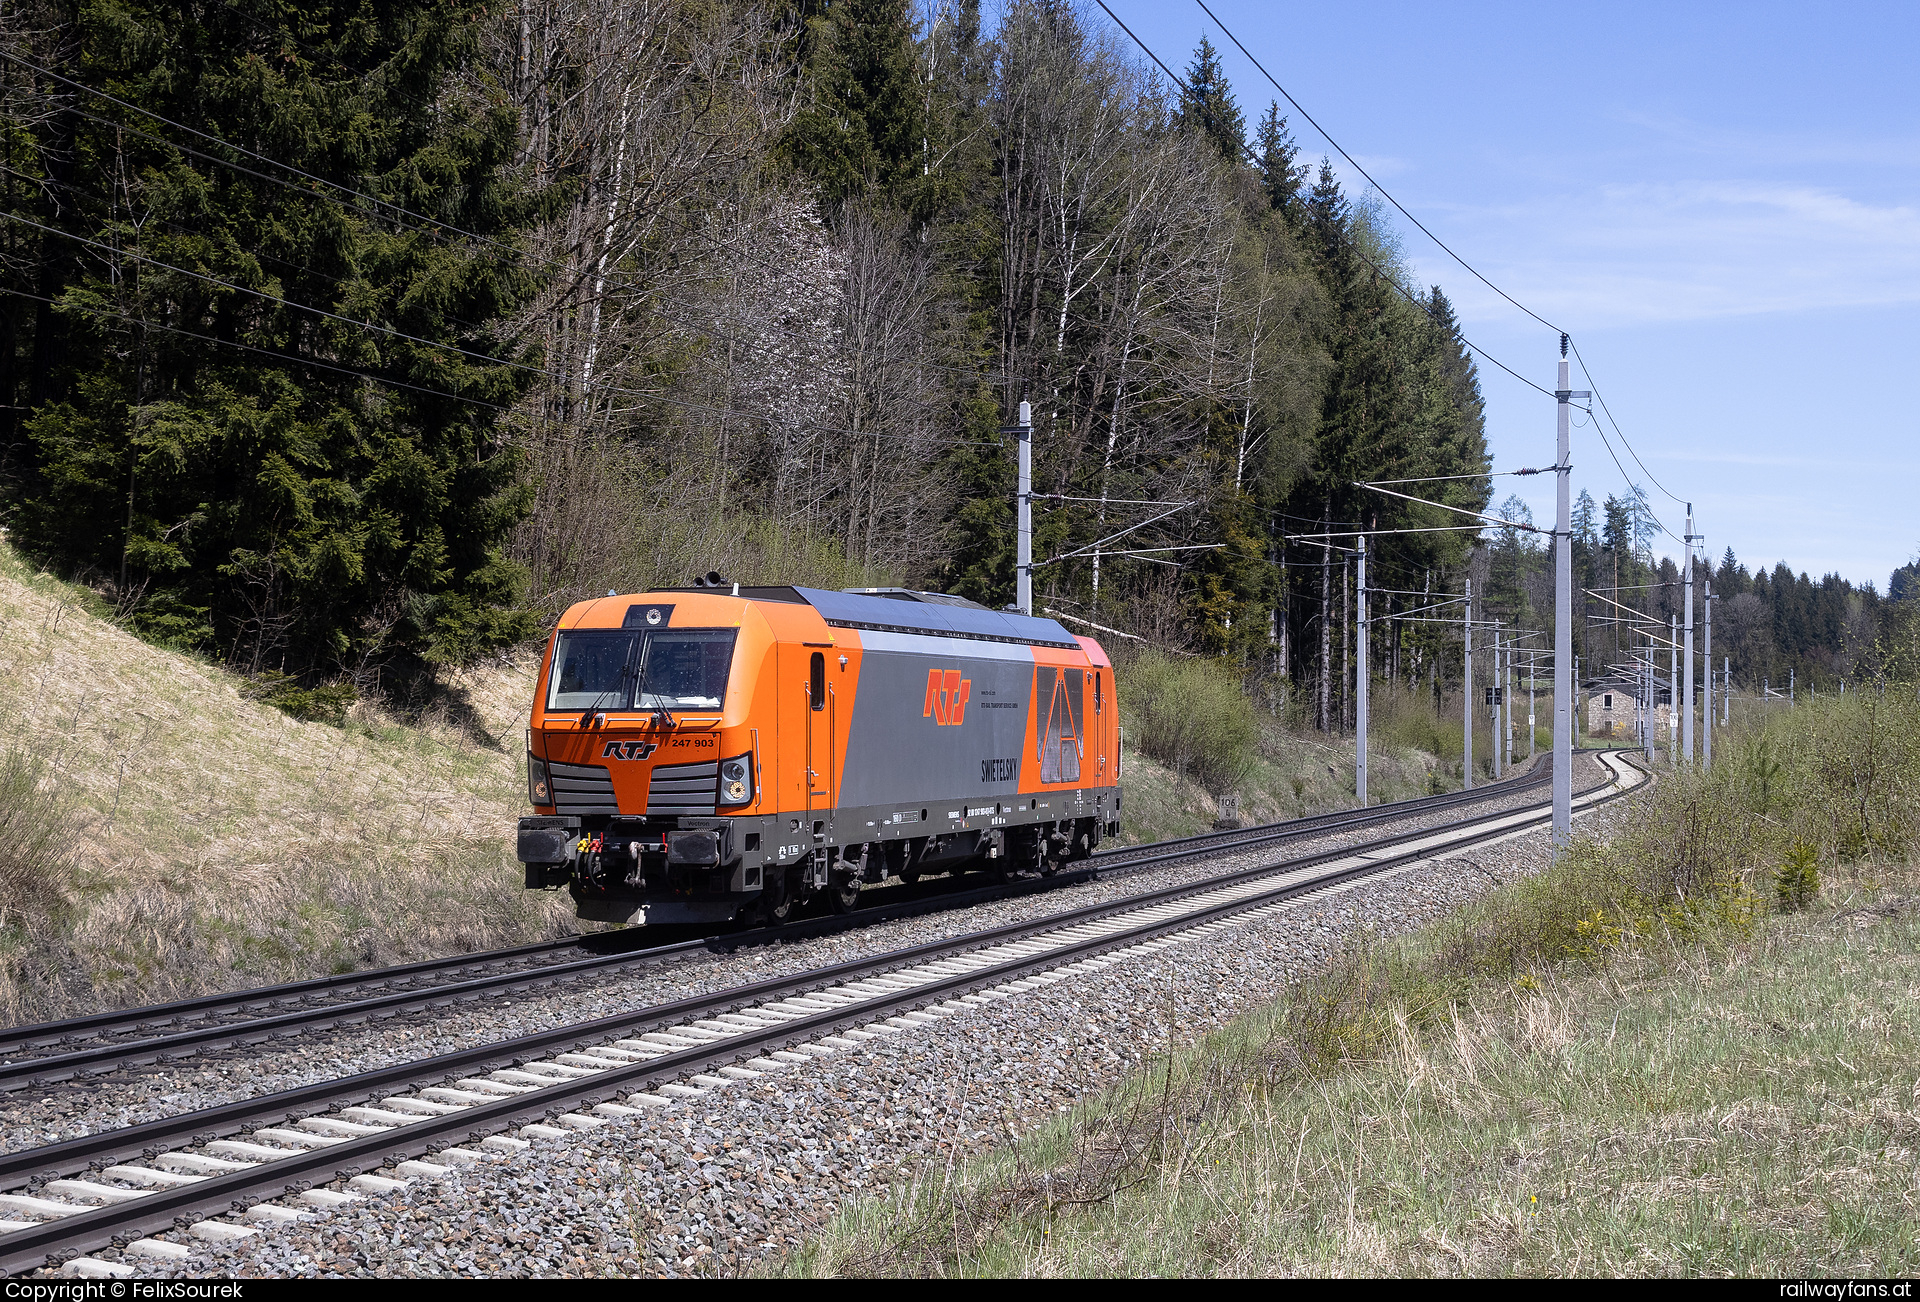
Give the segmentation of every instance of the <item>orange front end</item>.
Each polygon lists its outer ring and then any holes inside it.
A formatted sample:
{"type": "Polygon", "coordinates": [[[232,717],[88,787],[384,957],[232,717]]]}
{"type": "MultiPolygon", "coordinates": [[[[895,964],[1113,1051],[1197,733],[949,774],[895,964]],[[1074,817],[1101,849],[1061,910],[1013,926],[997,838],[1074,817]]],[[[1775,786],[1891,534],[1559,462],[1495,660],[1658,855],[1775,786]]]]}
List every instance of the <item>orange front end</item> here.
{"type": "Polygon", "coordinates": [[[772,722],[775,648],[780,617],[748,597],[713,592],[613,597],[582,603],[565,613],[550,640],[532,710],[528,750],[529,798],[537,815],[520,823],[521,858],[528,866],[528,885],[569,884],[585,918],[697,922],[729,919],[758,881],[748,881],[742,851],[758,850],[765,820],[756,817],[781,769],[772,722]]]}

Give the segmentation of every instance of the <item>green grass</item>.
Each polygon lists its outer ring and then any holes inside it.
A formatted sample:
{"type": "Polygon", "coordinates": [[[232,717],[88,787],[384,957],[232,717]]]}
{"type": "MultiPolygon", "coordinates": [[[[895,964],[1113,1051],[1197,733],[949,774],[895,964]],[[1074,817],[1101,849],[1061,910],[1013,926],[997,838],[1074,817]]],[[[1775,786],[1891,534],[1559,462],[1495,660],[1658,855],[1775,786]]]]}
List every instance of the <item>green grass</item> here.
{"type": "Polygon", "coordinates": [[[1648,947],[1603,965],[1561,964],[1520,979],[1471,979],[1429,1017],[1394,1004],[1374,1036],[1331,1062],[1318,1054],[1295,1003],[1249,1015],[1027,1139],[945,1182],[938,1171],[851,1210],[788,1267],[795,1274],[1183,1276],[1208,1275],[1911,1274],[1920,1264],[1914,1166],[1920,1131],[1912,1113],[1920,1034],[1914,999],[1920,975],[1920,873],[1846,880],[1835,903],[1765,923],[1755,934],[1648,947]]]}
{"type": "MultiPolygon", "coordinates": [[[[1203,677],[1199,688],[1174,682],[1169,698],[1191,715],[1235,716],[1231,727],[1221,718],[1191,724],[1172,740],[1156,737],[1155,728],[1171,712],[1141,707],[1141,698],[1172,675],[1138,674],[1138,660],[1123,670],[1123,841],[1136,843],[1195,834],[1213,827],[1222,794],[1237,795],[1243,823],[1271,822],[1355,807],[1355,738],[1324,733],[1259,712],[1234,686],[1231,697],[1203,677]]],[[[1379,690],[1369,748],[1369,804],[1376,805],[1455,790],[1462,786],[1462,739],[1458,714],[1435,713],[1426,694],[1379,690]]],[[[1483,727],[1477,740],[1480,781],[1490,781],[1491,734],[1483,727]]],[[[1517,769],[1527,764],[1523,739],[1519,740],[1517,769]]],[[[1550,751],[1550,739],[1544,739],[1539,754],[1550,751]]]]}
{"type": "Polygon", "coordinates": [[[1356,947],[1280,1001],[1257,1008],[970,1166],[926,1168],[845,1212],[781,1270],[798,1275],[1008,1276],[1391,1275],[1907,1275],[1920,1268],[1920,1075],[1920,875],[1908,791],[1916,753],[1890,690],[1884,701],[1834,701],[1728,739],[1744,761],[1670,775],[1623,819],[1610,843],[1581,842],[1563,862],[1404,940],[1356,947]]]}
{"type": "MultiPolygon", "coordinates": [[[[1263,823],[1355,807],[1353,740],[1322,741],[1319,734],[1296,734],[1274,730],[1266,735],[1235,788],[1243,823],[1263,823]]],[[[1168,767],[1135,750],[1129,740],[1124,747],[1121,781],[1124,793],[1122,841],[1132,844],[1194,834],[1211,829],[1219,813],[1219,797],[1194,777],[1182,778],[1168,767]]],[[[1376,805],[1459,788],[1460,778],[1423,752],[1387,749],[1376,745],[1370,749],[1369,803],[1376,805]]]]}

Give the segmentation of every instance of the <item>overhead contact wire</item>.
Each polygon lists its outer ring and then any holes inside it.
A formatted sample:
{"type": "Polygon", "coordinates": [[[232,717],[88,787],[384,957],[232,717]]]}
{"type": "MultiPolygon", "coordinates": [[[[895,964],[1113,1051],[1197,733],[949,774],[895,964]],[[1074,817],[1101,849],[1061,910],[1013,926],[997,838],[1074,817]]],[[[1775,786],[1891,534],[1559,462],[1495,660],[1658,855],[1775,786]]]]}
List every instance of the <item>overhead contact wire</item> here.
{"type": "MultiPolygon", "coordinates": [[[[1114,13],[1104,0],[1094,1],[1154,63],[1183,94],[1191,98],[1192,92],[1185,82],[1173,73],[1166,63],[1114,13]]],[[[1356,245],[1354,251],[1367,266],[1411,304],[1433,319],[1432,307],[1400,283],[1398,279],[1382,268],[1356,245]]],[[[1490,362],[1513,378],[1548,397],[1556,397],[1554,393],[1524,376],[1474,344],[1459,329],[1456,322],[1454,333],[1475,355],[1490,362]]],[[[1243,143],[1242,148],[1250,161],[1258,167],[1259,159],[1250,146],[1243,143]]]]}

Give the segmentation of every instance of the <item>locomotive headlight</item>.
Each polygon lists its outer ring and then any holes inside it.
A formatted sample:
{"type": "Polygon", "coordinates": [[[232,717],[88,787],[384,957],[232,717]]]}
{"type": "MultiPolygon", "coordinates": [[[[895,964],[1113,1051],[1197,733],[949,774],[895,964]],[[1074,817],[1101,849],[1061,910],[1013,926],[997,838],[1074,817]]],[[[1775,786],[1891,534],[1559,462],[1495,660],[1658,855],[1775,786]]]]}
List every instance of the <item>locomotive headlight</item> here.
{"type": "Polygon", "coordinates": [[[527,757],[528,789],[530,804],[537,806],[549,806],[555,804],[550,787],[549,776],[545,762],[529,753],[527,757]]]}
{"type": "Polygon", "coordinates": [[[742,756],[722,761],[719,767],[719,803],[725,805],[736,805],[748,803],[753,798],[753,786],[750,756],[742,756]]]}

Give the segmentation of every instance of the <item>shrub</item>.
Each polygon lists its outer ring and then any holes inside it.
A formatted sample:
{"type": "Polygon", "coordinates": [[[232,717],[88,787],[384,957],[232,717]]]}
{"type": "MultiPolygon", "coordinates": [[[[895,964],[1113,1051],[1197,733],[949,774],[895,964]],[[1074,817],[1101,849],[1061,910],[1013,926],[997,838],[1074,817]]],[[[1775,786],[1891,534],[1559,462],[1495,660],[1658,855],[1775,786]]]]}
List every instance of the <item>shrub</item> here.
{"type": "Polygon", "coordinates": [[[1780,864],[1775,869],[1775,892],[1780,912],[1789,913],[1797,911],[1808,905],[1819,892],[1818,856],[1816,848],[1803,840],[1790,847],[1780,864]]]}
{"type": "Polygon", "coordinates": [[[1459,764],[1464,754],[1458,696],[1449,699],[1450,709],[1435,709],[1430,694],[1424,691],[1383,690],[1384,684],[1376,684],[1370,703],[1372,741],[1380,747],[1422,751],[1450,764],[1459,764]]]}
{"type": "Polygon", "coordinates": [[[1767,813],[1781,784],[1782,766],[1772,755],[1765,734],[1752,738],[1744,758],[1745,776],[1749,797],[1750,808],[1757,814],[1767,813]]]}
{"type": "Polygon", "coordinates": [[[1244,781],[1253,764],[1259,732],[1252,704],[1231,671],[1214,660],[1177,658],[1161,653],[1147,651],[1124,666],[1120,695],[1122,707],[1128,713],[1130,737],[1142,751],[1186,776],[1189,772],[1212,791],[1223,792],[1244,781]]]}
{"type": "Polygon", "coordinates": [[[356,689],[348,682],[336,681],[313,687],[304,686],[299,679],[284,673],[270,671],[256,675],[250,680],[246,694],[254,699],[277,708],[298,720],[341,725],[350,709],[359,698],[356,689]]]}
{"type": "Polygon", "coordinates": [[[213,638],[209,607],[195,606],[170,593],[159,593],[148,598],[127,614],[126,621],[136,635],[154,645],[185,652],[197,652],[207,648],[213,638]]]}

